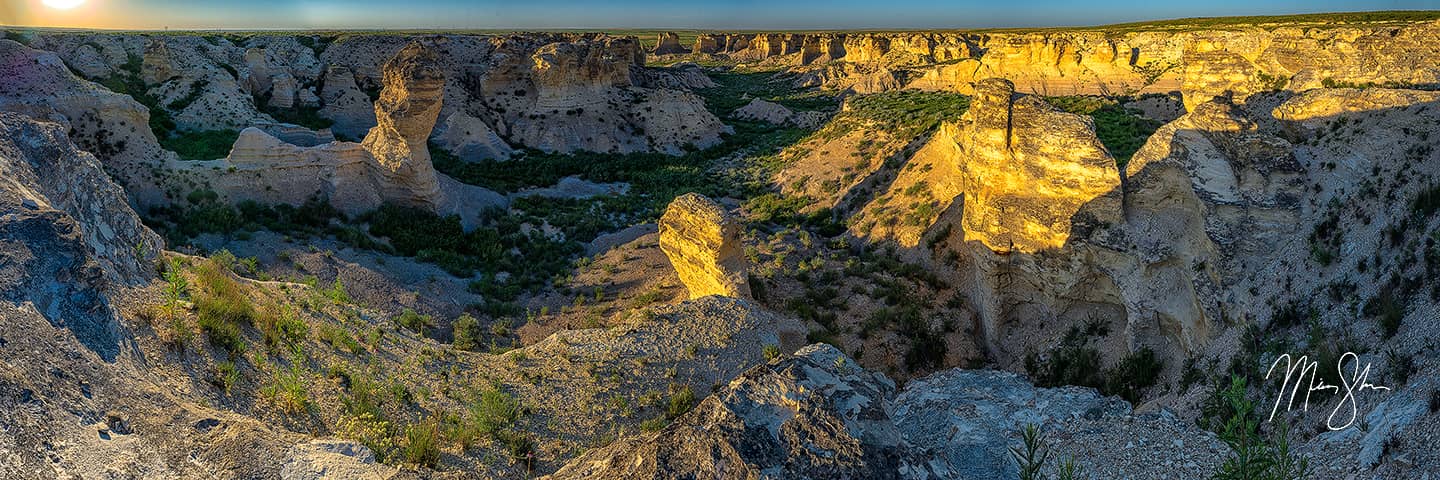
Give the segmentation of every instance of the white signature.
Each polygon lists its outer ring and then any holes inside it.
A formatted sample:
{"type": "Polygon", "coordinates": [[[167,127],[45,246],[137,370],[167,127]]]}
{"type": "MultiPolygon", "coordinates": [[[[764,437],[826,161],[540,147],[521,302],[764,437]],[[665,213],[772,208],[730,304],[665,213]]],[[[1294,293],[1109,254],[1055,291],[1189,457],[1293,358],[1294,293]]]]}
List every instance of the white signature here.
{"type": "Polygon", "coordinates": [[[1327,419],[1326,426],[1331,430],[1342,430],[1354,424],[1358,416],[1358,403],[1354,395],[1362,390],[1389,391],[1389,387],[1372,384],[1367,381],[1371,365],[1366,362],[1362,370],[1358,355],[1352,352],[1345,352],[1338,361],[1336,367],[1340,375],[1340,385],[1328,385],[1317,376],[1319,363],[1310,361],[1308,356],[1301,356],[1293,360],[1289,354],[1282,354],[1272,364],[1265,377],[1267,381],[1283,360],[1285,364],[1284,379],[1268,421],[1273,419],[1285,394],[1286,387],[1290,386],[1289,400],[1286,404],[1286,411],[1290,411],[1302,387],[1305,376],[1309,374],[1309,383],[1305,391],[1301,409],[1307,412],[1311,392],[1327,390],[1333,393],[1344,393],[1340,401],[1327,419]],[[1342,425],[1336,426],[1336,418],[1348,405],[1349,411],[1348,419],[1342,425]],[[1349,360],[1354,360],[1347,379],[1345,366],[1349,360]]]}

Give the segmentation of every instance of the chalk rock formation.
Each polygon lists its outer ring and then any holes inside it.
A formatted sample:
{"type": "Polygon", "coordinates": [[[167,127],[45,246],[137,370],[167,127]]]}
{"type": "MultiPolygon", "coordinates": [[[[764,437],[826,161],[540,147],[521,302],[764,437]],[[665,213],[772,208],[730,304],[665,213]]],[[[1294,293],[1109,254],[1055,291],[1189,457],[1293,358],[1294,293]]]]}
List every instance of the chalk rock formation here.
{"type": "Polygon", "coordinates": [[[171,53],[163,40],[151,40],[145,49],[141,71],[142,78],[145,83],[152,85],[165,82],[176,76],[171,61],[171,53]]]}
{"type": "Polygon", "coordinates": [[[35,50],[9,40],[0,40],[0,79],[0,111],[18,112],[34,118],[61,124],[80,148],[95,155],[117,181],[125,185],[130,196],[145,204],[158,202],[162,195],[150,178],[151,167],[172,155],[162,149],[148,125],[150,118],[148,110],[129,96],[111,92],[94,83],[75,77],[57,54],[35,50]]]}
{"type": "Polygon", "coordinates": [[[667,208],[659,223],[660,245],[690,293],[691,299],[714,295],[743,298],[750,297],[747,274],[748,267],[740,241],[741,225],[720,205],[702,195],[691,193],[676,198],[667,208]]]}
{"type": "Polygon", "coordinates": [[[343,66],[330,66],[326,71],[324,77],[324,85],[320,93],[320,98],[324,105],[320,110],[320,114],[336,122],[331,127],[334,132],[355,139],[363,138],[376,123],[374,105],[370,98],[360,89],[351,70],[343,66]]]}
{"type": "Polygon", "coordinates": [[[464,161],[471,162],[486,160],[507,160],[514,154],[513,148],[503,141],[493,129],[481,119],[457,111],[448,117],[443,124],[443,130],[436,135],[435,139],[438,144],[464,161]]]}
{"type": "Polygon", "coordinates": [[[914,381],[898,394],[894,383],[884,376],[856,367],[854,361],[828,344],[814,344],[773,363],[753,367],[657,433],[628,438],[581,455],[549,478],[557,479],[682,478],[722,479],[772,477],[785,478],[885,478],[918,479],[1017,478],[1017,469],[1008,452],[1025,423],[1041,424],[1051,439],[1052,454],[1074,460],[1088,472],[1119,471],[1129,478],[1154,479],[1204,477],[1222,460],[1227,449],[1216,438],[1173,416],[1132,414],[1128,403],[1082,388],[1038,389],[1016,375],[1002,372],[952,370],[914,381]],[[1119,436],[1136,442],[1185,445],[1173,450],[1106,448],[1095,440],[1119,436]]]}
{"type": "Polygon", "coordinates": [[[1430,104],[1440,102],[1440,92],[1402,89],[1373,88],[1363,89],[1342,88],[1338,89],[1315,89],[1299,94],[1273,109],[1273,117],[1285,123],[1287,130],[1307,136],[1343,115],[1353,113],[1372,112],[1430,104]]]}
{"type": "Polygon", "coordinates": [[[657,40],[657,46],[651,51],[656,55],[683,54],[690,52],[680,44],[678,35],[672,32],[663,32],[658,35],[657,40]]]}
{"type": "Polygon", "coordinates": [[[1036,251],[1063,246],[1074,229],[1120,220],[1120,180],[1117,165],[1095,135],[1093,121],[1082,116],[1060,112],[1035,96],[1015,96],[1013,83],[999,78],[979,82],[972,104],[954,138],[962,153],[960,189],[964,194],[964,229],[966,237],[979,240],[995,250],[1036,251]]]}
{"type": "Polygon", "coordinates": [[[1240,278],[1257,267],[1231,260],[1261,256],[1299,226],[1299,200],[1305,191],[1304,170],[1294,157],[1293,146],[1287,141],[1259,131],[1256,125],[1226,99],[1217,99],[1194,106],[1192,112],[1158,130],[1127,164],[1126,209],[1126,234],[1134,246],[1131,253],[1143,260],[1127,274],[1117,276],[1134,322],[1159,325],[1161,332],[1189,350],[1203,346],[1227,310],[1242,310],[1237,305],[1224,305],[1222,287],[1205,274],[1197,275],[1194,265],[1205,265],[1223,278],[1240,278]]]}
{"type": "Polygon", "coordinates": [[[380,100],[375,103],[376,127],[371,129],[362,144],[373,158],[384,181],[380,182],[384,190],[381,195],[390,200],[409,205],[434,208],[440,203],[442,195],[428,149],[428,140],[440,113],[445,77],[436,64],[436,54],[422,44],[411,43],[384,66],[384,86],[380,100]]]}
{"type": "MultiPolygon", "coordinates": [[[[917,218],[907,226],[931,225],[941,212],[958,203],[963,211],[959,223],[966,240],[978,240],[996,252],[1035,252],[1063,247],[1075,232],[1120,221],[1120,174],[1115,162],[1096,137],[1092,119],[1059,111],[1035,96],[1015,95],[1013,83],[1002,79],[988,79],[977,84],[970,108],[958,122],[945,125],[911,160],[932,163],[937,167],[908,169],[901,173],[892,190],[907,189],[922,202],[931,202],[928,218],[917,218]]],[[[922,232],[897,224],[890,233],[904,245],[916,245],[922,232]]],[[[873,213],[885,210],[883,203],[868,207],[873,213]]]]}
{"type": "Polygon", "coordinates": [[[154,276],[151,261],[163,245],[159,237],[142,225],[139,218],[128,206],[123,190],[109,179],[98,160],[72,143],[61,125],[39,122],[15,113],[0,113],[0,258],[6,259],[0,267],[0,296],[5,301],[17,303],[31,302],[56,328],[68,327],[79,341],[103,358],[112,359],[119,353],[120,339],[117,321],[104,296],[118,286],[143,284],[154,276]]]}
{"type": "Polygon", "coordinates": [[[825,87],[870,92],[908,88],[954,91],[969,94],[974,83],[985,78],[1007,78],[1016,84],[1019,91],[1044,95],[1105,95],[1183,91],[1187,108],[1221,95],[1242,104],[1251,94],[1279,89],[1298,91],[1320,87],[1327,82],[1433,84],[1440,82],[1440,47],[1430,40],[1440,33],[1440,23],[1430,21],[1396,25],[1340,25],[1272,28],[1236,27],[1179,31],[1174,30],[1011,32],[975,34],[942,32],[871,33],[741,34],[700,36],[695,45],[696,53],[723,55],[732,59],[790,66],[807,85],[821,79],[825,87]]]}
{"type": "Polygon", "coordinates": [[[735,118],[745,120],[761,121],[777,125],[785,124],[793,114],[791,110],[781,105],[761,99],[757,98],[746,105],[736,110],[732,115],[735,118]]]}

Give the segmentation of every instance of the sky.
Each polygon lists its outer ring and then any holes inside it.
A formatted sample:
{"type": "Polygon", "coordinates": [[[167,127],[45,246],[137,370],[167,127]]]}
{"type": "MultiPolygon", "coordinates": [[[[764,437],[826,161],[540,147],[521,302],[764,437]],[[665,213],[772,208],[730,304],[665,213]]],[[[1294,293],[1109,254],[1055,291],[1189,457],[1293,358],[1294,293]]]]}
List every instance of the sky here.
{"type": "Polygon", "coordinates": [[[59,0],[0,0],[0,24],[33,26],[134,29],[590,29],[837,30],[862,29],[944,29],[1098,25],[1135,21],[1203,16],[1259,15],[1347,11],[1440,9],[1440,0],[1220,0],[1198,1],[1152,0],[1006,0],[549,0],[84,0],[80,6],[64,10],[45,5],[59,0]]]}

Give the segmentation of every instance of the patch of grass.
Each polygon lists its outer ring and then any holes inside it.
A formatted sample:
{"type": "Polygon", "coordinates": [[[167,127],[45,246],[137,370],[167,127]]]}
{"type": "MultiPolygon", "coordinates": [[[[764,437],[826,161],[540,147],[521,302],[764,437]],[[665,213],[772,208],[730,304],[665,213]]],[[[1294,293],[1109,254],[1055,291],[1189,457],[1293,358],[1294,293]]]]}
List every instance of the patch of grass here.
{"type": "Polygon", "coordinates": [[[765,345],[763,348],[763,352],[764,358],[768,361],[773,361],[780,357],[781,353],[779,347],[776,345],[765,345]]]}
{"type": "Polygon", "coordinates": [[[193,297],[198,316],[198,324],[212,343],[233,355],[245,350],[245,342],[240,332],[241,323],[254,321],[257,317],[257,310],[251,303],[248,295],[237,281],[230,277],[229,271],[215,260],[204,260],[195,268],[196,288],[193,297]]]}
{"type": "Polygon", "coordinates": [[[174,135],[160,138],[161,145],[167,150],[174,151],[184,160],[213,160],[226,158],[239,136],[239,132],[234,130],[214,130],[210,131],[188,132],[179,132],[174,135]]]}
{"type": "Polygon", "coordinates": [[[262,388],[260,393],[263,397],[282,413],[293,416],[308,412],[310,404],[306,382],[303,373],[297,368],[277,371],[269,384],[262,388]]]}
{"type": "Polygon", "coordinates": [[[440,430],[438,422],[434,420],[428,420],[410,426],[405,429],[405,441],[401,449],[401,453],[406,462],[417,465],[433,468],[438,465],[440,458],[439,444],[440,440],[440,430]]]}
{"type": "Polygon", "coordinates": [[[666,417],[673,420],[687,412],[695,406],[696,402],[696,396],[691,386],[685,385],[673,391],[666,404],[666,417]]]}
{"type": "Polygon", "coordinates": [[[1125,109],[1118,101],[1099,97],[1081,96],[1068,97],[1047,97],[1047,101],[1060,110],[1070,113],[1089,116],[1094,120],[1097,137],[1116,160],[1118,167],[1123,170],[1130,159],[1163,123],[1141,117],[1138,113],[1125,109]]]}
{"type": "Polygon", "coordinates": [[[853,118],[874,122],[877,129],[889,132],[899,138],[911,138],[934,129],[944,122],[956,120],[968,110],[970,100],[968,96],[944,92],[893,91],[852,97],[847,102],[847,110],[843,115],[853,118]]]}

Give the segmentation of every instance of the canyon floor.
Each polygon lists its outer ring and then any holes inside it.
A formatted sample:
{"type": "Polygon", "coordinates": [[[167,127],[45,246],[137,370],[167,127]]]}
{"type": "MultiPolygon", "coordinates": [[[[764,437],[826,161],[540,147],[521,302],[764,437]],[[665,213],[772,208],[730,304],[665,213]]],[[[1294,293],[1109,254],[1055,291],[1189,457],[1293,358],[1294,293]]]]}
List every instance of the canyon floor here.
{"type": "Polygon", "coordinates": [[[1070,29],[903,32],[106,32],[4,27],[0,47],[0,478],[1094,478],[1440,478],[1440,13],[1379,12],[1172,21],[1070,29]]]}

